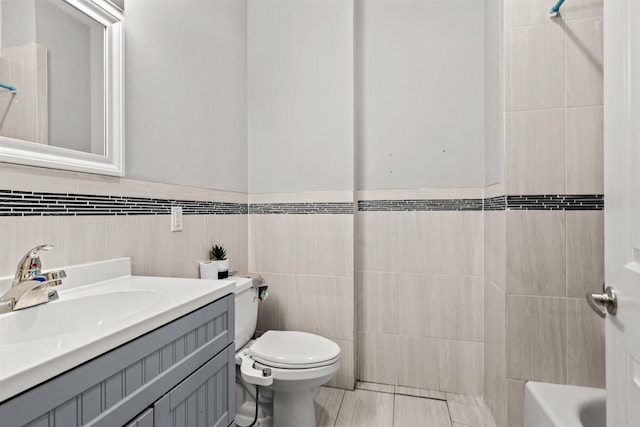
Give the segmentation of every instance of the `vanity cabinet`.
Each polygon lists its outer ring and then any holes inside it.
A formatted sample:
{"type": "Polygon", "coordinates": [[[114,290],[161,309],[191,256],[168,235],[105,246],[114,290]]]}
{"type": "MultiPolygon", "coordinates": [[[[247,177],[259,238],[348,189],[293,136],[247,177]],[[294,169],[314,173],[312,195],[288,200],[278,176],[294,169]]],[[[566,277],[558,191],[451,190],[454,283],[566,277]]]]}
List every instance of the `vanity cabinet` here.
{"type": "Polygon", "coordinates": [[[232,294],[220,299],[93,359],[0,404],[0,427],[28,426],[33,427],[119,426],[136,427],[204,426],[208,427],[233,425],[235,414],[235,364],[234,327],[234,299],[232,294]]]}

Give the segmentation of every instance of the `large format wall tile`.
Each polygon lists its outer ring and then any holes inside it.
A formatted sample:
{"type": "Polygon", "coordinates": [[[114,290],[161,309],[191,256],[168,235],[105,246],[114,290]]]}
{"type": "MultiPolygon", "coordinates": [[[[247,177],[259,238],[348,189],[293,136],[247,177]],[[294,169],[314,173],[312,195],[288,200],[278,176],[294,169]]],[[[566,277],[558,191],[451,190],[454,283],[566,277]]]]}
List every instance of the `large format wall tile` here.
{"type": "Polygon", "coordinates": [[[439,359],[441,340],[436,339],[411,336],[399,336],[398,385],[433,390],[440,390],[440,359],[439,359]]]}
{"type": "MultiPolygon", "coordinates": [[[[70,265],[116,258],[124,256],[128,229],[127,217],[117,216],[93,216],[81,217],[63,216],[58,218],[58,259],[63,264],[70,265]]],[[[169,216],[164,216],[166,228],[164,232],[169,233],[169,216]]]]}
{"type": "Polygon", "coordinates": [[[533,295],[566,296],[565,237],[565,211],[508,211],[506,216],[507,244],[506,290],[508,294],[533,295]]]}
{"type": "Polygon", "coordinates": [[[572,211],[566,213],[567,239],[567,296],[572,297],[584,298],[585,294],[602,292],[604,280],[604,211],[572,211]]]}
{"type": "Polygon", "coordinates": [[[506,386],[507,381],[506,376],[505,346],[502,344],[484,344],[484,397],[489,408],[490,408],[498,427],[507,427],[506,420],[507,415],[506,400],[507,397],[506,386]]]}
{"type": "Polygon", "coordinates": [[[547,109],[564,107],[565,77],[564,52],[562,48],[564,41],[564,36],[562,24],[551,23],[547,24],[506,29],[505,34],[505,104],[506,111],[533,109],[547,109]]]}
{"type": "Polygon", "coordinates": [[[599,105],[603,103],[603,19],[599,18],[567,22],[566,27],[566,77],[567,81],[566,94],[566,103],[568,107],[591,105],[599,105]]]}
{"type": "Polygon", "coordinates": [[[484,390],[484,344],[474,342],[447,340],[442,340],[440,348],[440,390],[449,392],[479,396],[483,394],[484,390]]]}
{"type": "Polygon", "coordinates": [[[506,265],[505,254],[506,236],[505,211],[484,211],[484,267],[485,279],[491,282],[504,292],[505,287],[505,269],[506,265]]]}
{"type": "Polygon", "coordinates": [[[482,275],[483,265],[482,253],[483,249],[482,212],[469,212],[452,211],[448,212],[362,212],[358,213],[359,229],[359,268],[364,271],[377,271],[433,274],[482,275]]]}
{"type": "Polygon", "coordinates": [[[521,381],[509,379],[507,381],[507,427],[523,427],[524,407],[524,397],[525,381],[521,381]]]}
{"type": "Polygon", "coordinates": [[[604,194],[603,138],[603,125],[604,119],[602,106],[589,106],[591,107],[567,108],[566,113],[566,186],[568,194],[604,194]]]}
{"type": "Polygon", "coordinates": [[[399,279],[399,314],[398,329],[400,334],[454,339],[481,342],[483,338],[483,279],[479,277],[449,276],[441,276],[406,274],[400,274],[399,279]]]}
{"type": "Polygon", "coordinates": [[[253,271],[277,273],[338,276],[353,277],[353,215],[325,215],[249,215],[249,268],[253,271]]]}
{"type": "Polygon", "coordinates": [[[335,377],[329,382],[326,385],[330,387],[334,387],[352,390],[354,389],[356,381],[355,370],[355,350],[354,341],[350,340],[342,340],[334,339],[333,341],[339,345],[341,349],[340,367],[335,377]]]}
{"type": "Polygon", "coordinates": [[[332,339],[353,340],[354,316],[354,305],[352,279],[341,277],[293,275],[268,273],[261,273],[269,288],[269,298],[259,305],[259,321],[258,330],[265,331],[271,329],[294,330],[318,334],[332,339]]]}
{"type": "Polygon", "coordinates": [[[360,272],[358,276],[358,311],[358,330],[365,332],[398,333],[398,298],[400,275],[396,273],[360,272]]]}
{"type": "Polygon", "coordinates": [[[399,337],[396,335],[366,333],[358,332],[358,358],[357,365],[359,374],[358,378],[362,381],[396,385],[398,383],[399,349],[399,337]]]}
{"type": "Polygon", "coordinates": [[[567,318],[568,360],[567,383],[577,385],[591,387],[605,388],[605,344],[604,321],[589,308],[584,298],[578,299],[568,298],[567,303],[567,318]]]}
{"type": "Polygon", "coordinates": [[[546,382],[565,383],[567,376],[567,352],[566,305],[565,298],[533,297],[506,295],[506,337],[507,377],[514,379],[532,380],[546,382]]]}
{"type": "Polygon", "coordinates": [[[64,261],[59,261],[59,252],[73,249],[60,246],[58,239],[57,229],[58,217],[35,217],[0,217],[0,258],[0,277],[15,275],[18,263],[22,257],[33,247],[43,244],[52,244],[56,247],[52,250],[42,252],[40,256],[43,268],[47,270],[51,268],[65,266],[64,261]]]}
{"type": "Polygon", "coordinates": [[[133,216],[127,217],[127,236],[125,254],[132,257],[132,267],[134,275],[181,277],[195,278],[199,277],[199,262],[203,260],[202,249],[204,245],[203,235],[204,229],[204,220],[202,216],[184,216],[184,230],[180,232],[170,232],[170,215],[163,215],[159,216],[133,216]]]}
{"type": "Polygon", "coordinates": [[[279,298],[280,328],[284,330],[299,330],[317,334],[330,338],[352,340],[354,335],[354,301],[353,278],[320,276],[284,275],[271,275],[274,280],[279,280],[278,287],[282,290],[282,294],[279,298]]]}
{"type": "Polygon", "coordinates": [[[480,396],[484,391],[484,352],[482,343],[411,336],[399,336],[398,370],[398,384],[404,386],[480,396]]]}
{"type": "Polygon", "coordinates": [[[204,218],[204,238],[203,259],[208,259],[208,253],[211,247],[215,244],[223,245],[227,250],[227,255],[230,271],[237,271],[243,273],[248,272],[248,215],[206,215],[204,218]]]}
{"type": "Polygon", "coordinates": [[[484,286],[484,342],[487,343],[504,345],[505,341],[505,294],[493,284],[485,279],[484,286]]]}
{"type": "Polygon", "coordinates": [[[550,110],[511,112],[505,114],[505,146],[506,152],[505,177],[507,194],[565,194],[565,126],[564,109],[550,110]]]}

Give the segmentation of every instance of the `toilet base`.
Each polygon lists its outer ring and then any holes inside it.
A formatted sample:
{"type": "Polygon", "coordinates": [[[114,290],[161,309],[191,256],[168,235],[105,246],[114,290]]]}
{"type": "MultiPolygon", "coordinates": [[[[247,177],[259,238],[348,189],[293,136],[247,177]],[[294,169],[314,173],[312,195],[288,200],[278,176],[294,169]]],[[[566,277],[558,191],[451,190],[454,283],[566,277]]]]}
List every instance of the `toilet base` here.
{"type": "Polygon", "coordinates": [[[316,427],[315,410],[313,400],[314,394],[314,390],[308,390],[306,391],[287,392],[279,391],[275,391],[273,398],[273,407],[274,425],[280,427],[316,427]]]}
{"type": "MultiPolygon", "coordinates": [[[[314,398],[319,390],[317,387],[311,390],[301,391],[278,391],[265,387],[259,387],[259,396],[258,418],[253,427],[316,427],[314,398]]],[[[246,383],[238,373],[236,377],[236,423],[238,427],[248,426],[253,422],[255,415],[255,385],[246,383]]]]}

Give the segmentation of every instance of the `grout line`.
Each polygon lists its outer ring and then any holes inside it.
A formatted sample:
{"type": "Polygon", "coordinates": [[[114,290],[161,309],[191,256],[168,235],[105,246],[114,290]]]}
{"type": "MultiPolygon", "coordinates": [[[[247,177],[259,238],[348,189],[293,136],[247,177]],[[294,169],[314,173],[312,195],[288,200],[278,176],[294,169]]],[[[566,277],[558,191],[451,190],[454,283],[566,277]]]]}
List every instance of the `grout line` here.
{"type": "MultiPolygon", "coordinates": [[[[391,423],[392,427],[395,426],[395,418],[396,400],[396,395],[394,392],[393,396],[393,400],[392,415],[391,423]]],[[[394,390],[395,392],[395,387],[394,390]]]]}
{"type": "Polygon", "coordinates": [[[342,396],[336,417],[333,424],[334,427],[337,425],[337,422],[339,418],[342,407],[346,394],[347,390],[343,390],[342,396]]]}
{"type": "Polygon", "coordinates": [[[447,410],[449,417],[450,424],[452,427],[453,423],[453,420],[450,407],[449,405],[449,401],[447,400],[445,400],[445,402],[447,406],[447,410]]]}

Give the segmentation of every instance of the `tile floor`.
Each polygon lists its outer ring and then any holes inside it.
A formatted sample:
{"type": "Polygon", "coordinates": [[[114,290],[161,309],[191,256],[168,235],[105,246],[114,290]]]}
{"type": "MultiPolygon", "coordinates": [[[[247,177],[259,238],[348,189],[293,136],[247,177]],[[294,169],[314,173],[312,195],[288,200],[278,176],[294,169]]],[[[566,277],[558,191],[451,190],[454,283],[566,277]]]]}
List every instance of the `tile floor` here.
{"type": "Polygon", "coordinates": [[[479,397],[447,393],[442,392],[371,383],[358,383],[356,390],[352,391],[323,387],[315,400],[316,417],[319,427],[357,427],[361,426],[374,427],[409,426],[432,427],[496,427],[492,417],[483,399],[479,397]]]}

